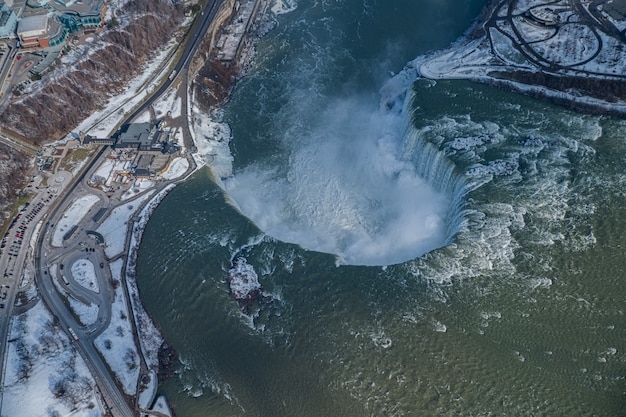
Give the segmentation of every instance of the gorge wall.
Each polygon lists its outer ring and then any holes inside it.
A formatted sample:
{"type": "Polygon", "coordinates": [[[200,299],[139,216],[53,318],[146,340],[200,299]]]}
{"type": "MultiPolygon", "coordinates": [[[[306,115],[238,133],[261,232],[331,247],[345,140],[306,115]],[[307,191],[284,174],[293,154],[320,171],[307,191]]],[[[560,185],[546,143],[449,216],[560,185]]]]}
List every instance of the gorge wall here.
{"type": "Polygon", "coordinates": [[[170,1],[160,0],[134,0],[127,3],[116,25],[103,29],[94,43],[74,54],[71,59],[64,60],[21,96],[16,97],[0,115],[0,123],[5,129],[14,131],[30,140],[36,145],[61,138],[98,108],[104,105],[109,97],[119,92],[129,80],[141,70],[141,66],[157,48],[169,40],[184,18],[181,6],[173,6],[170,1]]]}

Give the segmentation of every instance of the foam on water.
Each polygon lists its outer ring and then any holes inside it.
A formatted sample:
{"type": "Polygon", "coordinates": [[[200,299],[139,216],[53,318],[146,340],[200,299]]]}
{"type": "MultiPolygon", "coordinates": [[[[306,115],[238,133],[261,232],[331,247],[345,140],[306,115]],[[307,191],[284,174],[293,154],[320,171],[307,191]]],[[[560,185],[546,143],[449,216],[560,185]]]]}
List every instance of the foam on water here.
{"type": "Polygon", "coordinates": [[[294,0],[275,0],[270,10],[276,15],[285,14],[291,12],[297,8],[297,2],[294,0]]]}
{"type": "Polygon", "coordinates": [[[338,100],[323,113],[323,124],[311,127],[305,136],[284,138],[290,150],[290,157],[284,166],[248,166],[225,181],[225,186],[240,210],[254,221],[266,233],[285,242],[296,243],[308,249],[337,254],[346,264],[383,265],[397,263],[411,259],[445,244],[449,237],[448,216],[452,199],[447,184],[451,179],[450,161],[441,160],[434,151],[421,158],[416,151],[402,148],[404,123],[400,115],[365,106],[359,98],[338,100]]]}
{"type": "MultiPolygon", "coordinates": [[[[595,210],[594,200],[586,197],[592,185],[601,189],[606,176],[580,174],[591,151],[585,143],[603,135],[598,119],[558,111],[479,86],[441,81],[416,81],[410,69],[386,85],[381,93],[382,110],[376,107],[377,97],[365,97],[325,91],[320,79],[330,78],[333,47],[299,60],[295,68],[259,71],[262,82],[242,80],[239,99],[247,105],[225,110],[231,129],[211,130],[209,123],[201,123],[216,144],[206,147],[232,203],[266,233],[260,233],[239,215],[233,225],[221,214],[233,212],[222,201],[204,212],[213,225],[199,241],[211,251],[193,244],[194,236],[180,236],[186,252],[208,253],[224,269],[211,272],[203,258],[197,264],[208,284],[192,291],[211,295],[191,317],[208,317],[212,326],[200,327],[217,346],[181,342],[185,349],[198,349],[194,369],[181,377],[191,395],[213,392],[232,401],[227,382],[252,414],[262,414],[253,404],[267,404],[280,415],[282,400],[299,402],[283,415],[321,415],[316,403],[308,410],[298,394],[290,397],[282,385],[264,384],[260,393],[251,396],[247,389],[268,376],[294,384],[315,378],[363,403],[371,415],[407,416],[419,411],[426,415],[497,414],[512,408],[514,413],[581,414],[557,409],[567,401],[556,401],[546,409],[542,399],[555,397],[554,385],[577,389],[576,383],[551,385],[550,378],[571,382],[573,374],[561,364],[570,362],[590,370],[583,383],[596,375],[605,379],[612,377],[607,369],[623,358],[617,342],[588,325],[593,322],[603,331],[622,315],[597,313],[603,301],[584,289],[591,279],[567,291],[567,272],[576,266],[565,251],[591,248],[596,243],[589,219],[595,210]],[[225,272],[229,258],[247,256],[274,301],[261,305],[250,315],[243,314],[228,296],[225,272]],[[345,262],[379,264],[409,261],[385,268],[332,268],[332,259],[275,240],[299,243],[303,247],[341,255],[345,262]],[[591,332],[579,339],[589,353],[570,353],[569,334],[591,332]],[[252,353],[260,356],[266,346],[271,354],[238,370],[231,365],[252,353]],[[568,328],[564,316],[583,316],[581,329],[568,328]],[[314,369],[294,372],[293,363],[315,363],[314,369]],[[203,349],[214,352],[220,361],[204,363],[203,349]],[[426,237],[431,249],[408,239],[416,235],[426,237]],[[231,340],[247,349],[229,354],[231,340]],[[569,292],[589,300],[593,305],[567,297],[569,292]],[[488,100],[475,99],[479,94],[490,95],[488,100]],[[216,148],[226,152],[216,159],[216,148]]],[[[608,192],[625,193],[626,176],[608,192]]],[[[271,47],[299,50],[286,40],[271,47]]],[[[308,24],[303,20],[281,28],[308,24]]],[[[185,259],[171,261],[172,269],[185,259]]],[[[592,143],[600,149],[604,140],[592,143]]],[[[225,411],[218,415],[242,414],[225,411]]]]}
{"type": "MultiPolygon", "coordinates": [[[[436,86],[430,81],[415,86],[411,91],[418,128],[409,133],[405,147],[421,148],[411,152],[423,158],[443,159],[451,159],[455,162],[447,165],[452,171],[448,181],[440,168],[423,174],[434,187],[447,188],[447,194],[461,200],[451,210],[452,216],[448,219],[450,240],[446,246],[406,264],[403,268],[419,277],[441,283],[480,276],[516,273],[515,256],[520,247],[548,247],[558,242],[569,250],[580,251],[595,245],[595,238],[591,229],[567,227],[573,215],[578,219],[588,217],[595,209],[570,182],[572,159],[580,161],[588,160],[595,152],[586,142],[595,140],[603,133],[597,118],[575,115],[557,121],[538,112],[519,113],[513,118],[514,124],[500,123],[501,114],[506,114],[506,103],[502,104],[502,113],[495,111],[484,119],[475,115],[454,113],[425,117],[418,94],[426,94],[436,86]],[[489,194],[489,200],[476,196],[489,194]],[[442,180],[431,177],[434,171],[442,180]]],[[[550,256],[533,260],[536,266],[549,271],[550,256]]],[[[530,287],[548,287],[547,281],[538,281],[534,276],[530,287]]],[[[445,88],[436,87],[442,96],[447,96],[445,88]]],[[[420,166],[433,167],[438,164],[433,161],[420,166]]]]}

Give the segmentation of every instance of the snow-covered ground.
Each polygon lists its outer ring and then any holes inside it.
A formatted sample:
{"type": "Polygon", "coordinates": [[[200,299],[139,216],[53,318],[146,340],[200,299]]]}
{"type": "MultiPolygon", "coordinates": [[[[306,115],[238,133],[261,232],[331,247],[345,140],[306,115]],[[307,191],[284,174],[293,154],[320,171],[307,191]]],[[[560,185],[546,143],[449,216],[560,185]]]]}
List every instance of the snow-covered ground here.
{"type": "Polygon", "coordinates": [[[52,315],[40,301],[27,312],[12,319],[8,347],[4,380],[4,393],[0,413],[2,417],[70,416],[75,417],[102,417],[104,413],[97,395],[94,381],[83,360],[77,353],[66,334],[55,324],[52,315]]]}
{"type": "Polygon", "coordinates": [[[180,177],[186,172],[189,167],[189,161],[185,158],[180,157],[174,159],[170,164],[168,168],[165,172],[160,175],[163,178],[167,180],[172,180],[180,177]]]}
{"type": "Polygon", "coordinates": [[[156,383],[157,379],[157,374],[155,370],[151,370],[149,375],[150,381],[138,394],[138,404],[141,409],[149,409],[150,406],[156,395],[158,384],[156,383]]]}
{"type": "Polygon", "coordinates": [[[111,278],[113,282],[121,282],[121,276],[123,264],[123,259],[120,258],[115,261],[112,262],[108,265],[111,272],[111,278]]]}
{"type": "Polygon", "coordinates": [[[89,326],[95,323],[97,319],[99,310],[98,305],[92,304],[86,304],[70,295],[68,299],[72,312],[77,316],[80,322],[84,326],[89,326]]]}
{"type": "Polygon", "coordinates": [[[97,196],[92,194],[88,194],[75,200],[69,208],[65,212],[60,222],[56,226],[52,240],[52,246],[59,247],[63,246],[63,237],[67,231],[69,231],[71,227],[77,225],[87,213],[99,200],[97,196]]]}
{"type": "Polygon", "coordinates": [[[132,326],[129,317],[129,312],[125,300],[123,287],[120,284],[115,291],[115,298],[112,306],[111,315],[111,323],[107,329],[94,340],[94,344],[97,349],[102,355],[116,376],[122,386],[125,393],[129,395],[136,395],[137,383],[139,375],[139,358],[133,335],[132,326]]]}
{"type": "Polygon", "coordinates": [[[92,175],[91,180],[92,182],[104,184],[105,186],[110,187],[115,179],[117,172],[122,171],[126,171],[130,169],[131,161],[121,161],[118,159],[113,159],[107,158],[99,167],[96,172],[92,175]]]}
{"type": "Polygon", "coordinates": [[[34,251],[36,246],[37,238],[38,240],[40,230],[44,220],[40,220],[36,225],[33,233],[29,242],[29,244],[30,248],[34,251]]]}
{"type": "Polygon", "coordinates": [[[171,89],[163,96],[153,105],[157,119],[167,115],[173,118],[177,118],[181,116],[182,112],[182,99],[176,95],[177,90],[171,89]]]}
{"type": "Polygon", "coordinates": [[[199,110],[200,106],[194,103],[190,110],[190,128],[194,143],[197,149],[197,154],[194,155],[198,167],[205,165],[209,165],[217,180],[231,176],[233,171],[233,157],[230,151],[229,144],[231,137],[231,130],[228,124],[217,121],[220,117],[220,112],[217,111],[210,115],[208,115],[199,110]]]}
{"type": "Polygon", "coordinates": [[[122,195],[121,200],[125,201],[138,195],[154,186],[154,182],[148,179],[144,178],[138,178],[133,181],[133,185],[122,195]]]}
{"type": "Polygon", "coordinates": [[[78,284],[94,292],[99,293],[99,286],[97,280],[93,263],[87,259],[80,259],[73,264],[71,268],[72,277],[78,284]]]}
{"type": "Polygon", "coordinates": [[[159,396],[156,400],[153,409],[155,411],[164,414],[168,416],[172,416],[173,414],[169,406],[165,397],[163,396],[159,396]]]}
{"type": "Polygon", "coordinates": [[[124,248],[127,225],[130,219],[140,206],[154,191],[152,190],[137,199],[123,205],[116,207],[102,224],[98,227],[97,232],[101,233],[105,240],[105,252],[108,257],[111,258],[123,252],[124,248]]]}
{"type": "MultiPolygon", "coordinates": [[[[0,417],[33,417],[37,416],[100,417],[104,412],[98,400],[94,380],[64,332],[55,325],[51,314],[41,302],[34,307],[13,319],[7,353],[0,413],[0,417]]],[[[161,65],[179,44],[175,38],[165,47],[160,49],[158,55],[138,72],[142,74],[132,81],[122,94],[110,99],[103,109],[93,114],[74,129],[74,133],[81,131],[97,137],[109,137],[126,112],[142,100],[157,86],[155,80],[167,75],[169,68],[161,65]]],[[[137,348],[135,346],[123,291],[125,287],[121,286],[117,289],[110,327],[98,338],[100,350],[124,387],[124,392],[135,394],[139,369],[137,348]]],[[[126,225],[138,206],[154,192],[148,191],[144,196],[113,211],[99,230],[105,236],[109,257],[112,252],[121,253],[125,239],[126,225]]],[[[94,195],[87,195],[73,202],[55,228],[52,244],[57,247],[63,246],[63,236],[84,217],[100,199],[94,195]]],[[[85,326],[92,324],[97,320],[98,309],[97,305],[87,305],[68,294],[54,278],[57,289],[68,297],[71,308],[85,326]]],[[[92,273],[93,265],[90,261],[91,268],[78,268],[72,272],[75,280],[84,286],[98,292],[97,283],[92,273]]],[[[154,324],[144,332],[151,331],[155,334],[148,338],[151,344],[144,348],[152,350],[150,363],[154,370],[157,349],[162,340],[154,324]]],[[[118,163],[111,161],[96,172],[108,182],[113,178],[118,163]]],[[[182,104],[178,97],[157,111],[171,112],[172,118],[180,115],[182,104]]],[[[152,381],[141,394],[143,405],[150,401],[156,391],[156,376],[153,372],[152,381]]],[[[122,259],[109,264],[115,280],[121,281],[122,259]]],[[[155,410],[168,415],[173,415],[162,396],[156,403],[155,410]]],[[[184,163],[176,162],[167,175],[176,177],[184,163]]],[[[129,0],[109,0],[109,10],[120,7],[129,0]]],[[[36,286],[30,285],[28,301],[36,300],[36,286]]],[[[155,184],[141,181],[138,185],[142,192],[155,184]]],[[[138,320],[144,323],[150,320],[143,309],[138,320]]],[[[50,276],[56,276],[58,268],[56,264],[50,266],[50,276]]],[[[72,139],[71,134],[59,142],[72,139]]]]}
{"type": "Polygon", "coordinates": [[[495,72],[518,72],[532,74],[539,72],[549,72],[552,76],[585,78],[595,80],[623,81],[626,73],[626,62],[623,58],[623,41],[604,31],[599,25],[582,24],[577,11],[564,2],[557,7],[545,0],[516,1],[512,16],[508,16],[508,2],[499,3],[494,12],[499,18],[493,26],[486,27],[485,36],[457,41],[450,48],[427,57],[420,57],[408,65],[403,73],[418,71],[421,76],[433,79],[468,79],[505,84],[520,91],[624,113],[626,105],[623,101],[612,102],[599,98],[581,96],[581,91],[559,91],[539,85],[526,84],[491,76],[495,72]],[[533,13],[558,24],[543,24],[532,17],[533,13]],[[551,69],[546,68],[546,63],[553,65],[551,69]]]}
{"type": "MultiPolygon", "coordinates": [[[[140,75],[131,81],[128,87],[120,94],[110,99],[104,109],[93,114],[73,130],[76,132],[82,131],[96,137],[109,137],[123,118],[126,112],[139,104],[150,93],[155,89],[160,79],[168,74],[170,70],[168,66],[160,67],[170,56],[172,52],[180,43],[175,39],[172,39],[168,44],[158,51],[156,55],[151,61],[147,62],[139,73],[140,75]]],[[[185,24],[189,24],[188,20],[185,24]]]]}

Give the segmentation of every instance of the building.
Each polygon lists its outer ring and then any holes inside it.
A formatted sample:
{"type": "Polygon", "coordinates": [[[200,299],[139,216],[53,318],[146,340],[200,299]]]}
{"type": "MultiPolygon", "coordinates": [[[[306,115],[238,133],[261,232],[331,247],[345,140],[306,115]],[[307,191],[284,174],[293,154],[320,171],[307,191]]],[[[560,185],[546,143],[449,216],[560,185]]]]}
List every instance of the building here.
{"type": "Polygon", "coordinates": [[[40,48],[53,47],[64,44],[67,38],[68,34],[87,29],[94,29],[100,27],[104,24],[107,11],[105,0],[84,0],[79,2],[72,0],[55,0],[50,2],[41,0],[26,0],[27,7],[24,13],[24,17],[20,20],[17,29],[21,47],[26,48],[40,48]]]}
{"type": "Polygon", "coordinates": [[[18,20],[16,14],[8,7],[11,5],[4,2],[0,2],[0,38],[14,38],[18,20]]]}
{"type": "Polygon", "coordinates": [[[150,150],[162,150],[164,143],[169,139],[167,134],[159,128],[158,124],[146,123],[136,123],[123,126],[117,136],[114,148],[127,148],[141,150],[145,151],[150,150]]]}
{"type": "Polygon", "coordinates": [[[92,144],[100,146],[110,146],[114,145],[116,139],[112,138],[98,138],[88,135],[84,135],[81,141],[83,145],[92,144]]]}
{"type": "Polygon", "coordinates": [[[244,44],[246,34],[250,29],[253,23],[261,2],[257,0],[235,0],[231,19],[234,19],[226,26],[218,40],[216,46],[218,59],[228,66],[236,64],[242,51],[244,44]]]}
{"type": "Polygon", "coordinates": [[[155,158],[154,155],[145,154],[141,154],[138,158],[134,167],[134,175],[137,177],[141,177],[145,178],[150,177],[155,175],[151,170],[155,158]]]}
{"type": "Polygon", "coordinates": [[[20,45],[24,48],[45,47],[49,46],[49,41],[46,35],[48,30],[48,18],[46,14],[39,14],[25,17],[20,20],[17,27],[17,34],[20,41],[20,45]]]}

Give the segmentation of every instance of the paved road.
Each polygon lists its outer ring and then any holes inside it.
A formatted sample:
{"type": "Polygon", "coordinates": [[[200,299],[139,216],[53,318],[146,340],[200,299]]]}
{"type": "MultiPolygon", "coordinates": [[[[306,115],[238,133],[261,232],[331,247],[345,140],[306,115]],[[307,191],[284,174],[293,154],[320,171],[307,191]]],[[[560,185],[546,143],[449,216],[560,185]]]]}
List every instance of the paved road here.
{"type": "MultiPolygon", "coordinates": [[[[74,342],[78,352],[82,356],[94,377],[102,395],[106,402],[112,416],[135,417],[135,410],[131,407],[111,376],[92,343],[93,338],[106,327],[110,320],[110,292],[106,291],[100,302],[109,298],[109,307],[101,309],[96,325],[86,332],[77,322],[64,304],[53,283],[48,268],[54,256],[64,256],[54,252],[49,242],[52,235],[52,225],[56,224],[68,207],[80,194],[85,192],[82,184],[100,164],[108,152],[108,148],[102,148],[77,178],[69,185],[69,178],[64,177],[63,182],[56,184],[60,190],[65,190],[58,198],[51,210],[49,205],[37,212],[32,224],[42,222],[35,248],[34,258],[35,264],[34,276],[41,296],[70,338],[72,338],[70,327],[79,338],[74,342]]],[[[4,358],[9,320],[17,291],[15,282],[21,275],[27,252],[24,248],[16,248],[16,256],[1,256],[0,261],[0,273],[6,270],[8,275],[3,279],[13,278],[6,302],[6,308],[0,309],[0,359],[4,358]]],[[[217,0],[210,4],[197,20],[188,34],[188,40],[178,61],[174,67],[177,75],[187,67],[223,1],[217,0]]],[[[144,111],[168,89],[175,78],[168,80],[132,114],[127,117],[124,123],[130,122],[139,114],[144,111]]],[[[23,243],[32,237],[34,227],[29,226],[24,233],[23,243]]],[[[110,275],[97,275],[102,286],[110,275]]],[[[0,375],[2,375],[3,360],[0,360],[0,375]]],[[[93,256],[100,255],[105,263],[104,254],[101,252],[93,256]]],[[[99,262],[93,262],[98,269],[99,262]]],[[[38,201],[36,196],[32,202],[38,201]]],[[[67,248],[71,251],[77,248],[67,248]]]]}
{"type": "Polygon", "coordinates": [[[28,206],[19,212],[15,222],[8,230],[6,239],[3,239],[4,248],[1,248],[0,263],[0,277],[2,288],[7,294],[0,302],[3,306],[0,310],[0,375],[3,375],[9,326],[21,277],[23,273],[22,269],[30,256],[32,256],[30,243],[36,230],[37,225],[41,223],[45,213],[49,207],[58,198],[58,192],[67,186],[71,179],[71,174],[63,172],[49,178],[51,186],[41,187],[31,200],[28,206]]]}
{"type": "Polygon", "coordinates": [[[15,57],[17,52],[17,48],[16,41],[8,41],[8,48],[4,58],[5,62],[0,73],[0,110],[4,108],[10,97],[11,93],[10,89],[10,85],[6,84],[6,81],[10,70],[13,66],[13,61],[15,57]]]}
{"type": "MultiPolygon", "coordinates": [[[[587,7],[582,4],[581,0],[569,0],[565,3],[561,0],[556,0],[532,3],[533,8],[542,7],[550,7],[559,12],[558,16],[565,16],[569,13],[577,18],[560,19],[556,23],[542,26],[535,22],[529,24],[539,26],[552,34],[546,38],[535,38],[536,34],[532,31],[528,32],[528,24],[533,20],[527,18],[530,9],[523,9],[528,5],[517,0],[512,1],[501,1],[494,9],[484,26],[486,29],[497,30],[504,36],[510,39],[514,48],[528,61],[544,71],[556,73],[561,70],[574,69],[594,60],[602,51],[605,46],[599,31],[622,42],[626,41],[623,34],[610,22],[603,16],[598,7],[601,2],[597,1],[587,7]],[[543,50],[545,41],[555,37],[572,25],[576,28],[586,26],[589,34],[593,35],[597,43],[593,52],[584,56],[580,60],[564,63],[554,59],[543,50]],[[520,25],[517,19],[523,19],[526,24],[520,25]],[[502,28],[510,28],[511,33],[502,28]]],[[[492,45],[492,54],[496,54],[492,45]]],[[[582,71],[591,74],[595,74],[590,71],[582,71]]]]}
{"type": "Polygon", "coordinates": [[[175,76],[167,79],[155,93],[131,114],[127,118],[127,122],[131,121],[148,109],[158,97],[162,96],[181,73],[183,69],[186,69],[202,41],[209,27],[221,6],[224,0],[216,0],[209,3],[202,14],[198,15],[199,19],[194,24],[188,33],[188,41],[185,46],[179,60],[174,67],[175,76]]]}

